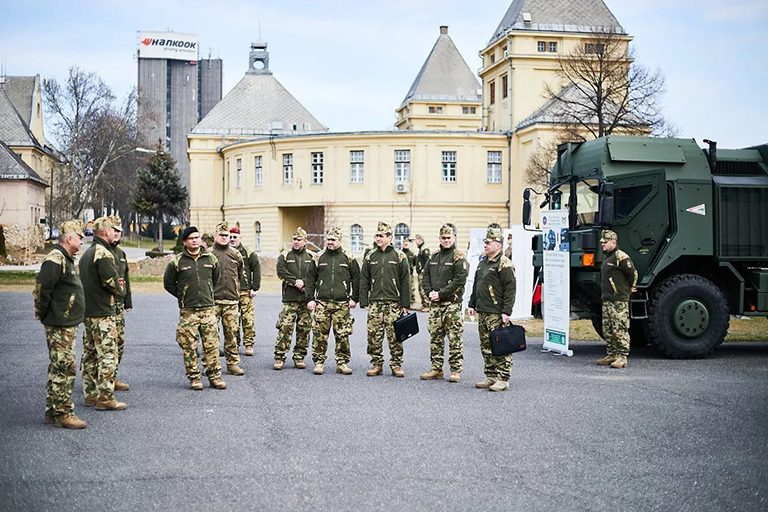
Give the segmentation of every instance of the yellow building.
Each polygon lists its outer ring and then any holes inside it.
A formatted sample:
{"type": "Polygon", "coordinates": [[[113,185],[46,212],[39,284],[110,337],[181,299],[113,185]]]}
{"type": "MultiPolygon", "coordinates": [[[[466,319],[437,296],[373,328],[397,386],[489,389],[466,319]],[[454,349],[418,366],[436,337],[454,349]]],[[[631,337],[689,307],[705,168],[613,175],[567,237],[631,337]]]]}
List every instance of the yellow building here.
{"type": "Polygon", "coordinates": [[[393,225],[397,243],[420,232],[434,247],[441,224],[455,224],[460,242],[468,240],[470,230],[495,222],[507,227],[520,222],[526,164],[538,145],[558,128],[543,94],[545,82],[555,77],[556,56],[577,44],[583,44],[597,25],[624,32],[601,0],[582,1],[514,0],[481,55],[480,85],[443,27],[434,46],[397,111],[396,131],[331,133],[271,76],[265,44],[251,54],[251,63],[245,77],[195,128],[188,138],[191,173],[190,196],[191,222],[206,231],[223,219],[241,224],[244,242],[269,255],[282,250],[298,224],[318,236],[330,225],[340,225],[345,233],[344,245],[359,255],[371,241],[378,219],[393,225]]]}
{"type": "Polygon", "coordinates": [[[51,177],[51,170],[58,162],[51,148],[46,145],[43,126],[43,112],[40,77],[10,77],[0,77],[0,223],[4,226],[8,244],[33,249],[42,243],[41,219],[46,217],[45,201],[48,184],[46,177],[51,177]]]}

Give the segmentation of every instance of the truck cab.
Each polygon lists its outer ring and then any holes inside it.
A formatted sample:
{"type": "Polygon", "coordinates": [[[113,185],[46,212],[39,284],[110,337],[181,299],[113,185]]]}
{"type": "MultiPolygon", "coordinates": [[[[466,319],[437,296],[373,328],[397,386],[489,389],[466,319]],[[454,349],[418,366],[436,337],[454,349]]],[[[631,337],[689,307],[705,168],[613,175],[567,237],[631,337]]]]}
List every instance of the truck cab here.
{"type": "MultiPolygon", "coordinates": [[[[602,331],[600,288],[601,249],[598,242],[601,229],[610,228],[618,234],[618,246],[632,258],[639,275],[637,290],[630,299],[630,334],[633,345],[651,343],[668,356],[679,358],[704,357],[724,340],[731,314],[768,316],[768,145],[739,150],[717,150],[716,143],[703,150],[691,139],[610,136],[586,142],[561,144],[544,202],[552,209],[568,209],[570,226],[571,308],[578,315],[591,318],[598,333],[602,331]]],[[[540,269],[543,264],[542,244],[547,242],[540,236],[534,238],[534,266],[540,269]]],[[[530,224],[530,188],[524,193],[523,224],[530,224]]]]}

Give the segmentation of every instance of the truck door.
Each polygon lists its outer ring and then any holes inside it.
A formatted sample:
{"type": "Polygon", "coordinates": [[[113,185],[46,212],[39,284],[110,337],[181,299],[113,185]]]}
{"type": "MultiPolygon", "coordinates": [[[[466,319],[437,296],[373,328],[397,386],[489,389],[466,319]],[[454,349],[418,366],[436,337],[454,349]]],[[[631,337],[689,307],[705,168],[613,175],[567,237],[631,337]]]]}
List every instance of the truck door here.
{"type": "Polygon", "coordinates": [[[641,280],[664,243],[664,238],[669,226],[668,203],[666,188],[666,175],[664,169],[654,169],[630,174],[623,174],[614,178],[615,190],[615,210],[614,227],[619,237],[619,247],[630,255],[636,266],[641,280]]]}

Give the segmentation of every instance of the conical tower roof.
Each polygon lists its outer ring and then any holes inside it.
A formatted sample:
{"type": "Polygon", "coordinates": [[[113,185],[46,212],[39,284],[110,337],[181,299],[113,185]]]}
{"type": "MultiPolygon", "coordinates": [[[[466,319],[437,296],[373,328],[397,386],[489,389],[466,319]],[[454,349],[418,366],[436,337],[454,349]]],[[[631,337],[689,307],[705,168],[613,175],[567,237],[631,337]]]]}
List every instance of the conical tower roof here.
{"type": "Polygon", "coordinates": [[[586,32],[607,31],[624,34],[624,30],[603,0],[514,0],[491,37],[488,44],[492,44],[504,35],[509,29],[520,30],[568,32],[586,32]]]}
{"type": "Polygon", "coordinates": [[[448,34],[448,26],[440,26],[440,35],[403,101],[403,105],[413,100],[430,101],[480,101],[481,86],[478,80],[471,70],[448,34]]]}

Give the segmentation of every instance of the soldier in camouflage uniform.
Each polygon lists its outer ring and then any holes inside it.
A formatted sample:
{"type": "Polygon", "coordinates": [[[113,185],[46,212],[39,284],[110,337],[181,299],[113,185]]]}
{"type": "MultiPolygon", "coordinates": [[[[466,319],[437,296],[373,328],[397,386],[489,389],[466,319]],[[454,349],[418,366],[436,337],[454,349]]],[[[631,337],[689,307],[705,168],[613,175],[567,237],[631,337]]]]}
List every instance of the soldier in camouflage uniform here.
{"type": "Polygon", "coordinates": [[[366,375],[370,377],[383,374],[383,340],[385,333],[389,344],[390,358],[390,368],[394,377],[405,377],[402,369],[403,357],[403,345],[395,339],[394,321],[407,312],[410,305],[410,290],[409,267],[405,254],[392,246],[392,228],[384,222],[379,222],[375,238],[376,248],[366,255],[362,265],[360,287],[360,306],[365,309],[370,304],[367,323],[368,341],[367,352],[371,359],[371,366],[366,375]]]}
{"type": "Polygon", "coordinates": [[[305,286],[306,275],[313,260],[312,255],[306,251],[306,231],[299,226],[292,235],[292,247],[290,251],[278,257],[277,266],[277,275],[282,281],[282,298],[283,306],[276,325],[278,333],[274,351],[274,370],[283,370],[286,354],[290,348],[294,327],[296,331],[296,340],[293,350],[293,358],[295,367],[301,369],[307,368],[304,360],[308,351],[308,340],[312,325],[311,313],[307,307],[307,300],[305,286]]]}
{"type": "Polygon", "coordinates": [[[499,391],[507,391],[512,364],[512,355],[493,356],[490,347],[490,332],[509,323],[515,299],[516,283],[514,267],[511,261],[502,254],[503,239],[501,228],[489,227],[484,242],[484,254],[479,263],[474,279],[473,288],[468,306],[468,313],[473,317],[477,311],[481,351],[484,359],[484,367],[485,379],[475,384],[477,388],[499,391]]]}
{"type": "Polygon", "coordinates": [[[603,336],[607,344],[607,355],[596,362],[600,365],[609,365],[613,368],[623,368],[627,366],[630,346],[629,331],[629,302],[630,294],[635,292],[638,278],[638,274],[630,257],[618,248],[617,241],[617,234],[611,230],[602,230],[600,241],[604,257],[601,273],[602,323],[603,336]]]}
{"type": "Polygon", "coordinates": [[[218,352],[218,323],[215,310],[213,293],[214,283],[219,279],[219,267],[217,258],[211,253],[203,251],[200,245],[202,237],[196,227],[190,226],[180,234],[184,245],[183,251],[175,256],[167,266],[164,275],[164,289],[177,298],[180,311],[180,316],[176,332],[176,340],[182,350],[186,375],[190,382],[190,389],[198,391],[203,389],[198,362],[198,339],[202,339],[203,355],[203,363],[211,387],[217,389],[226,389],[226,384],[221,378],[221,367],[218,352]]]}
{"type": "Polygon", "coordinates": [[[240,294],[240,285],[245,276],[244,263],[240,252],[229,244],[229,225],[225,222],[217,224],[214,238],[215,242],[210,252],[217,258],[219,266],[219,277],[214,283],[214,299],[217,318],[221,322],[224,336],[224,354],[227,366],[227,372],[233,375],[240,376],[244,374],[244,370],[240,366],[240,357],[238,347],[238,338],[240,326],[239,298],[240,294]]]}
{"type": "Polygon", "coordinates": [[[313,346],[312,357],[315,364],[313,372],[317,375],[323,374],[327,351],[327,343],[331,327],[333,327],[335,342],[336,372],[346,375],[353,374],[352,370],[348,365],[351,357],[349,337],[352,332],[354,320],[350,313],[350,308],[354,308],[359,299],[359,283],[360,273],[357,261],[345,253],[341,246],[342,233],[340,227],[332,227],[326,235],[326,248],[311,265],[307,273],[306,286],[307,307],[313,314],[313,346]]]}
{"type": "Polygon", "coordinates": [[[85,299],[82,284],[76,270],[73,257],[82,247],[83,231],[82,224],[76,220],[62,223],[58,242],[43,261],[36,279],[34,295],[35,318],[40,320],[45,329],[49,355],[47,390],[44,421],[59,427],[75,429],[85,428],[87,424],[75,415],[72,395],[76,372],[75,357],[75,342],[78,325],[84,319],[85,299]]]}
{"type": "Polygon", "coordinates": [[[455,234],[453,228],[446,224],[440,228],[440,250],[431,257],[424,271],[424,287],[431,303],[428,325],[431,339],[430,343],[431,369],[420,376],[422,380],[443,379],[444,349],[444,338],[448,336],[449,346],[449,361],[450,371],[449,382],[459,382],[463,368],[463,329],[462,304],[464,288],[468,274],[469,265],[462,252],[455,245],[455,234]]]}
{"type": "Polygon", "coordinates": [[[116,303],[125,296],[125,282],[118,272],[116,259],[112,251],[112,243],[116,235],[113,221],[108,217],[100,217],[94,221],[94,235],[92,244],[79,261],[80,275],[86,299],[85,318],[85,331],[83,339],[83,352],[81,362],[83,378],[84,402],[86,406],[95,405],[97,410],[124,410],[128,404],[115,400],[114,389],[118,358],[117,340],[118,334],[116,303]]]}
{"type": "Polygon", "coordinates": [[[415,269],[417,274],[417,288],[420,299],[420,303],[422,311],[428,311],[430,301],[429,301],[423,284],[424,274],[427,264],[431,256],[430,250],[426,248],[422,235],[416,233],[415,238],[418,251],[416,257],[415,269]]]}
{"type": "MultiPolygon", "coordinates": [[[[240,283],[239,306],[241,323],[243,334],[244,355],[253,357],[255,338],[255,315],[253,298],[260,287],[261,279],[261,272],[259,259],[255,252],[244,246],[240,241],[241,235],[239,227],[235,226],[230,229],[230,245],[240,252],[244,262],[244,271],[240,283]]],[[[238,328],[238,347],[240,333],[238,328]]]]}
{"type": "Polygon", "coordinates": [[[115,257],[118,272],[118,276],[124,279],[125,283],[125,297],[116,300],[115,307],[116,311],[117,339],[117,345],[118,355],[114,389],[117,391],[125,391],[129,390],[129,385],[118,378],[119,366],[123,356],[125,340],[125,312],[132,309],[132,298],[127,258],[126,254],[119,246],[122,234],[122,222],[119,216],[112,216],[111,220],[113,224],[115,232],[115,237],[112,243],[112,250],[115,257]]]}

